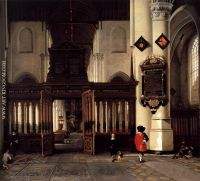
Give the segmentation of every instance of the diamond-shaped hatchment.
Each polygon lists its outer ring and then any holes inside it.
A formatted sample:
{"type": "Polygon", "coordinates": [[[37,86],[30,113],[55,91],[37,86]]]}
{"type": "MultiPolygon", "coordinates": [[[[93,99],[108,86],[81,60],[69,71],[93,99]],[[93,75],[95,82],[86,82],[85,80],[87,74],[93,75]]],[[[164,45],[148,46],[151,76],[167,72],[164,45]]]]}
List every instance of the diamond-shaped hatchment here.
{"type": "Polygon", "coordinates": [[[143,51],[148,47],[150,46],[148,42],[149,41],[147,41],[141,36],[135,43],[134,45],[141,51],[143,51]]]}
{"type": "Polygon", "coordinates": [[[165,49],[169,44],[170,42],[164,34],[162,33],[155,42],[161,49],[165,49]]]}

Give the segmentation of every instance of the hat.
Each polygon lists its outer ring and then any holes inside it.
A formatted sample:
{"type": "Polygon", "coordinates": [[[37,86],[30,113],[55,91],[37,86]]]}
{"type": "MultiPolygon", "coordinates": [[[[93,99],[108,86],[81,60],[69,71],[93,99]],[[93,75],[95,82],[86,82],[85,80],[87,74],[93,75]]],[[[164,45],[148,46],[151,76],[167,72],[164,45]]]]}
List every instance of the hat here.
{"type": "Polygon", "coordinates": [[[139,125],[138,127],[137,125],[137,130],[140,132],[144,132],[146,128],[143,126],[139,125]]]}

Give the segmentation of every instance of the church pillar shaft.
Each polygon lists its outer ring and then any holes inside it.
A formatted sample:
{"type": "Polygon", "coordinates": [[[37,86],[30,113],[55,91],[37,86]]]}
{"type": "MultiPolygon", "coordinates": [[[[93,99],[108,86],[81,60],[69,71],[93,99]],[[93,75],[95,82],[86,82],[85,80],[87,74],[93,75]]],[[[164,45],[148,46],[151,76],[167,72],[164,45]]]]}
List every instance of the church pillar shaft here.
{"type": "MultiPolygon", "coordinates": [[[[141,51],[135,47],[132,51],[133,57],[134,70],[135,78],[138,82],[138,84],[136,87],[136,125],[134,126],[142,125],[146,128],[146,132],[149,136],[150,123],[151,117],[151,113],[149,109],[145,107],[143,107],[140,101],[140,98],[142,94],[142,79],[140,66],[152,52],[152,48],[150,47],[146,48],[145,50],[141,51]]],[[[134,30],[134,35],[132,35],[133,41],[133,43],[137,41],[141,36],[147,41],[150,43],[151,42],[152,34],[152,28],[151,19],[150,14],[151,16],[149,0],[143,0],[141,1],[135,0],[133,0],[133,3],[129,4],[133,6],[132,14],[131,12],[130,16],[130,21],[134,21],[129,24],[132,25],[132,33],[134,30]]],[[[133,114],[132,109],[129,114],[133,114]]]]}
{"type": "MultiPolygon", "coordinates": [[[[159,151],[169,151],[173,150],[173,132],[171,128],[170,111],[170,106],[169,102],[166,106],[161,106],[157,111],[152,117],[151,123],[150,138],[150,150],[159,151]]],[[[169,81],[169,71],[169,65],[168,48],[162,49],[158,46],[155,43],[156,39],[163,33],[167,38],[168,36],[168,20],[170,16],[173,4],[172,0],[170,1],[168,0],[160,2],[159,0],[155,0],[151,5],[152,16],[153,42],[152,41],[153,47],[153,54],[157,56],[164,56],[168,62],[168,80],[167,91],[169,94],[169,86],[170,88],[169,81]]]]}

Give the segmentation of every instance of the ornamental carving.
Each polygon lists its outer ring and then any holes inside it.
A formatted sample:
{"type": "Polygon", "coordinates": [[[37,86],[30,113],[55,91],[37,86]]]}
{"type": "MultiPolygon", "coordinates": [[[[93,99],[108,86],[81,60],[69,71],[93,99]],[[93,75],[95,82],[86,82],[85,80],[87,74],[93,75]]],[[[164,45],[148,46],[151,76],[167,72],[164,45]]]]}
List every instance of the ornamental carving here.
{"type": "Polygon", "coordinates": [[[153,3],[151,5],[152,19],[155,20],[163,20],[168,19],[171,13],[171,12],[173,5],[173,0],[167,1],[168,0],[160,2],[159,0],[156,1],[153,1],[153,3]]]}
{"type": "Polygon", "coordinates": [[[168,101],[167,96],[167,74],[166,72],[167,68],[167,64],[165,58],[161,57],[149,56],[144,62],[141,66],[142,74],[142,88],[141,103],[142,103],[144,107],[148,106],[153,114],[156,112],[159,107],[160,106],[164,106],[166,105],[168,101]]]}

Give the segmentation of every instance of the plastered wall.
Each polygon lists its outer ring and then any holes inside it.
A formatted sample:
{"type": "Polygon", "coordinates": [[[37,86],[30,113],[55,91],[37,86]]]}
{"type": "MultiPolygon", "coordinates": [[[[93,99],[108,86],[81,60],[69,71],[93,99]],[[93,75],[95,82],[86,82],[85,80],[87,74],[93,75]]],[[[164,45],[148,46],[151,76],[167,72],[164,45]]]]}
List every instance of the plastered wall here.
{"type": "Polygon", "coordinates": [[[39,83],[43,80],[43,72],[42,74],[43,69],[42,67],[43,63],[40,55],[45,52],[45,32],[43,29],[42,23],[40,22],[32,22],[28,21],[30,22],[11,22],[10,27],[10,45],[9,49],[8,66],[8,81],[11,82],[15,82],[19,77],[25,73],[27,73],[31,75],[36,78],[39,83]]]}
{"type": "Polygon", "coordinates": [[[100,40],[101,44],[100,45],[100,52],[102,52],[104,57],[105,75],[105,81],[109,81],[112,76],[116,73],[119,72],[123,72],[127,74],[128,75],[130,75],[130,58],[131,56],[129,42],[129,21],[103,21],[102,24],[100,40]],[[116,28],[120,28],[120,30],[124,31],[126,35],[126,40],[125,38],[126,46],[126,50],[124,51],[117,51],[117,47],[115,52],[113,45],[118,46],[118,45],[114,43],[118,42],[113,40],[112,38],[116,38],[116,34],[114,33],[120,33],[120,31],[116,31],[116,28]]]}

